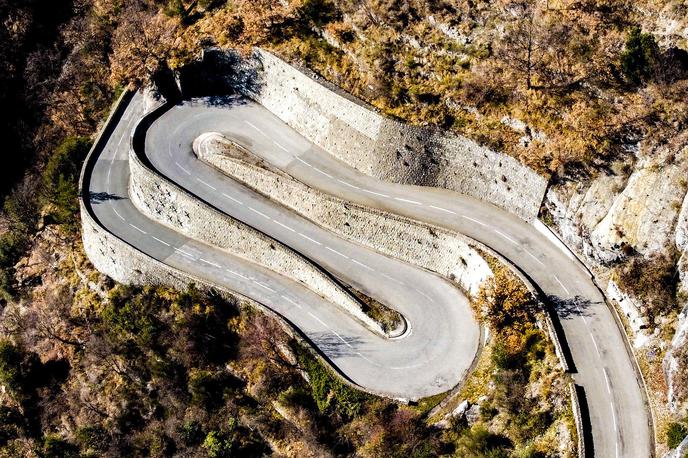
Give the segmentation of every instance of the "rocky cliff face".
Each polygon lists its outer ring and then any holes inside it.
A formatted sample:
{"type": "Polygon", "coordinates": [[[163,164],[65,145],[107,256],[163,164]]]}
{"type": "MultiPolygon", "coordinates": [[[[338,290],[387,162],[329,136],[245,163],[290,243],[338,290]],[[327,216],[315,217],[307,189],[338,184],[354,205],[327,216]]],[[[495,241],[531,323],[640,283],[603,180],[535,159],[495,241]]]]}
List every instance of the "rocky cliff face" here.
{"type": "Polygon", "coordinates": [[[589,180],[552,185],[545,198],[543,218],[556,229],[568,245],[580,253],[588,265],[599,271],[598,278],[608,279],[609,285],[601,285],[612,293],[612,299],[618,302],[632,333],[631,338],[641,358],[662,362],[667,386],[666,402],[672,414],[683,417],[688,411],[685,388],[688,377],[688,354],[684,351],[688,338],[688,188],[688,133],[684,133],[660,146],[651,146],[640,143],[637,149],[624,160],[611,165],[608,170],[589,180]],[[665,273],[663,281],[651,281],[657,268],[665,273]],[[627,278],[634,265],[639,269],[633,282],[627,278]]]}

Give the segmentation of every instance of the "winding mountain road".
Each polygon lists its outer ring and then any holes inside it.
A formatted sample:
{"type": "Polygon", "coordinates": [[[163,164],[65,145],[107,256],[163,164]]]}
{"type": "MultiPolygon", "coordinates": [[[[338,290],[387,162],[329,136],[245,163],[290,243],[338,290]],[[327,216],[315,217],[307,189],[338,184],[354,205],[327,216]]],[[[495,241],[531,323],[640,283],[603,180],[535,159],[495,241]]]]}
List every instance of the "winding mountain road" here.
{"type": "Polygon", "coordinates": [[[108,231],[148,255],[178,269],[226,286],[270,307],[305,333],[344,375],[363,387],[393,397],[417,398],[445,391],[458,382],[470,367],[479,343],[480,333],[465,297],[441,277],[349,242],[230,179],[193,155],[192,143],[202,133],[219,132],[309,186],[359,204],[442,226],[484,243],[518,266],[543,292],[554,300],[575,369],[573,379],[585,390],[595,457],[651,457],[650,429],[643,393],[620,331],[604,299],[585,270],[528,223],[496,206],[442,189],[391,184],[366,176],[346,165],[308,141],[260,105],[239,98],[220,105],[199,99],[172,106],[153,122],[146,133],[144,154],[157,173],[219,210],[269,235],[354,287],[399,310],[409,321],[410,329],[401,339],[384,339],[302,285],[227,252],[186,237],[142,215],[128,198],[130,135],[143,114],[143,97],[135,94],[95,162],[88,187],[91,208],[99,223],[108,231]]]}

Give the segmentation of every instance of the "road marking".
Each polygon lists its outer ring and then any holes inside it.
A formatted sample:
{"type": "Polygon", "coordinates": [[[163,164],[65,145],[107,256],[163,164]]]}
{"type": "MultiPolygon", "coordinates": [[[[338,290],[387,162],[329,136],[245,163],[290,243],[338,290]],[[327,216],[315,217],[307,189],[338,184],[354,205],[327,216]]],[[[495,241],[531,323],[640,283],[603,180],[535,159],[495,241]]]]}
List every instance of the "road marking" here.
{"type": "Polygon", "coordinates": [[[312,165],[304,160],[297,156],[295,156],[295,160],[296,159],[304,164],[309,167],[312,167],[312,165]]]}
{"type": "Polygon", "coordinates": [[[351,344],[347,341],[340,335],[335,331],[333,330],[331,330],[335,336],[336,336],[344,343],[348,346],[352,348],[351,344]]]}
{"type": "Polygon", "coordinates": [[[432,298],[421,290],[417,288],[415,290],[420,294],[425,297],[425,298],[431,302],[434,302],[432,298]]]}
{"type": "Polygon", "coordinates": [[[607,390],[610,395],[611,395],[611,386],[607,368],[606,367],[602,369],[606,380],[607,390]]]}
{"type": "Polygon", "coordinates": [[[433,205],[429,205],[429,207],[434,209],[440,211],[456,215],[456,212],[455,212],[451,210],[440,207],[435,206],[433,205]]]}
{"type": "Polygon", "coordinates": [[[395,200],[407,203],[409,203],[417,205],[422,205],[422,203],[415,201],[403,198],[398,197],[394,197],[395,200]]]}
{"type": "Polygon", "coordinates": [[[363,355],[359,352],[356,353],[356,354],[363,359],[371,364],[379,367],[383,367],[363,355]]]}
{"type": "Polygon", "coordinates": [[[207,260],[203,258],[199,258],[199,260],[205,263],[215,267],[217,268],[221,268],[221,266],[220,265],[213,262],[207,260]]]}
{"type": "Polygon", "coordinates": [[[299,304],[293,301],[293,300],[286,296],[282,295],[281,297],[285,300],[293,305],[294,305],[299,308],[301,308],[303,307],[299,304]]]}
{"type": "Polygon", "coordinates": [[[528,255],[541,265],[545,266],[543,265],[546,265],[541,261],[533,254],[528,250],[526,249],[524,249],[528,255]]]}
{"type": "Polygon", "coordinates": [[[189,253],[181,249],[174,247],[173,248],[174,250],[182,254],[183,255],[192,259],[195,259],[192,254],[189,253]]]}
{"type": "Polygon", "coordinates": [[[144,234],[147,234],[147,232],[133,224],[129,223],[130,226],[135,229],[144,234]]]}
{"type": "Polygon", "coordinates": [[[273,219],[274,222],[284,228],[292,232],[297,232],[294,229],[284,224],[279,221],[273,219]]]}
{"type": "Polygon", "coordinates": [[[570,294],[569,290],[566,287],[561,281],[556,274],[554,275],[553,275],[556,280],[566,293],[566,294],[570,294]]]}
{"type": "Polygon", "coordinates": [[[216,190],[218,189],[203,180],[199,178],[197,178],[197,182],[198,181],[208,187],[212,189],[212,190],[216,190]]]}
{"type": "Polygon", "coordinates": [[[263,131],[259,128],[249,121],[248,120],[244,120],[244,122],[257,131],[262,134],[265,135],[263,131]]]}
{"type": "Polygon", "coordinates": [[[337,179],[337,181],[339,181],[341,183],[354,189],[360,189],[359,187],[345,181],[340,179],[337,179]]]}
{"type": "Polygon", "coordinates": [[[314,166],[313,165],[313,169],[317,171],[331,179],[333,178],[332,175],[329,174],[318,168],[314,166]]]}
{"type": "Polygon", "coordinates": [[[359,265],[360,266],[371,271],[375,271],[374,269],[363,263],[355,259],[351,259],[352,262],[359,265]]]}
{"type": "Polygon", "coordinates": [[[287,149],[279,143],[275,141],[273,141],[274,144],[281,149],[286,152],[289,153],[289,150],[287,149]]]}
{"type": "Polygon", "coordinates": [[[170,246],[170,244],[160,239],[155,236],[151,236],[152,238],[162,244],[167,245],[165,246],[170,246]]]}
{"type": "Polygon", "coordinates": [[[227,268],[226,271],[227,271],[232,274],[237,276],[245,280],[250,280],[250,278],[243,275],[239,273],[227,268]]]}
{"type": "Polygon", "coordinates": [[[382,197],[388,198],[391,196],[384,194],[380,193],[370,190],[366,189],[362,189],[362,191],[375,195],[382,197]]]}
{"type": "Polygon", "coordinates": [[[322,245],[323,244],[311,238],[304,234],[300,233],[297,234],[304,238],[318,245],[322,245]]]}
{"type": "Polygon", "coordinates": [[[390,276],[384,273],[381,273],[380,275],[392,281],[401,285],[405,285],[405,283],[390,276]]]}
{"type": "Polygon", "coordinates": [[[241,205],[244,203],[235,198],[225,193],[222,193],[223,196],[241,205]]]}
{"type": "Polygon", "coordinates": [[[260,282],[255,280],[253,280],[253,284],[254,283],[263,288],[271,292],[276,292],[275,290],[260,282]]]}
{"type": "Polygon", "coordinates": [[[319,322],[328,329],[330,329],[328,325],[323,321],[315,315],[309,311],[308,314],[319,322]]]}
{"type": "Polygon", "coordinates": [[[262,216],[267,219],[272,219],[269,216],[257,210],[252,207],[249,206],[248,208],[252,211],[262,216]]]}
{"type": "Polygon", "coordinates": [[[513,244],[517,245],[519,244],[518,242],[502,232],[496,229],[493,230],[496,232],[496,233],[512,243],[513,244]]]}
{"type": "Polygon", "coordinates": [[[177,162],[174,163],[178,166],[176,167],[178,167],[186,173],[186,174],[191,175],[190,171],[185,168],[177,162]]]}
{"type": "Polygon", "coordinates": [[[590,334],[591,340],[592,340],[596,350],[599,356],[601,357],[601,354],[596,340],[593,334],[591,332],[590,334]]]}
{"type": "Polygon", "coordinates": [[[487,226],[488,225],[480,221],[470,217],[463,215],[461,215],[461,217],[468,220],[481,225],[483,226],[487,226]]]}
{"type": "Polygon", "coordinates": [[[114,212],[120,219],[125,220],[125,219],[114,207],[113,210],[114,212]]]}
{"type": "Polygon", "coordinates": [[[347,259],[349,259],[349,257],[334,249],[328,246],[325,246],[326,249],[334,253],[347,259]]]}

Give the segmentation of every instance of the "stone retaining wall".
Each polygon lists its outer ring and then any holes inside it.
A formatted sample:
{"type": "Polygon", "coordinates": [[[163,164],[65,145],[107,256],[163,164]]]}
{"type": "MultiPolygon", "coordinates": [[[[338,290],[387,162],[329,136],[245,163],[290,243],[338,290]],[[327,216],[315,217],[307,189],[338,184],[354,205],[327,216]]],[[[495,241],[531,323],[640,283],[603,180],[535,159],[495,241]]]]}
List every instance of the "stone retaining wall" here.
{"type": "Polygon", "coordinates": [[[200,159],[207,162],[234,179],[339,235],[387,255],[438,273],[456,282],[465,290],[473,295],[477,293],[482,282],[491,275],[491,270],[484,260],[460,234],[379,210],[361,206],[311,188],[287,174],[268,167],[263,167],[250,160],[251,153],[219,134],[205,134],[194,142],[194,150],[200,159]],[[203,147],[198,143],[203,140],[203,147]]]}
{"type": "Polygon", "coordinates": [[[132,203],[145,215],[157,222],[187,236],[224,250],[233,255],[255,263],[303,284],[330,302],[341,307],[374,331],[385,335],[379,324],[363,312],[360,304],[331,279],[312,264],[292,250],[251,227],[216,210],[151,170],[141,162],[136,153],[131,151],[129,155],[130,176],[129,185],[129,192],[132,203]]]}
{"type": "Polygon", "coordinates": [[[391,182],[445,188],[492,203],[529,220],[537,216],[547,185],[547,180],[513,158],[483,147],[468,139],[435,129],[408,125],[383,116],[339,89],[313,76],[307,71],[292,66],[266,51],[258,49],[255,54],[261,68],[259,90],[248,94],[305,137],[349,165],[368,175],[391,182]]]}

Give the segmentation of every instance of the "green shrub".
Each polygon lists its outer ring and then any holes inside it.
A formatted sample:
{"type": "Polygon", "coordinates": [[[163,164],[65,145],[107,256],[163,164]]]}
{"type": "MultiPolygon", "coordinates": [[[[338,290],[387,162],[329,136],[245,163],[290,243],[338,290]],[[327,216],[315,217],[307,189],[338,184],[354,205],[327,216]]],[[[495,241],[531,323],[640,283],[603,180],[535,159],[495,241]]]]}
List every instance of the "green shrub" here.
{"type": "Polygon", "coordinates": [[[202,426],[199,421],[186,421],[180,429],[180,436],[184,444],[188,446],[192,446],[200,444],[200,443],[203,438],[204,434],[202,426]]]}
{"type": "Polygon", "coordinates": [[[77,182],[80,174],[81,166],[91,146],[90,140],[85,137],[66,137],[47,161],[43,174],[44,200],[54,206],[51,213],[52,218],[59,224],[73,224],[78,214],[78,202],[77,198],[78,186],[77,182]]]}
{"type": "Polygon", "coordinates": [[[363,408],[363,404],[369,395],[350,387],[337,378],[325,367],[316,359],[302,350],[299,356],[299,362],[306,371],[309,376],[313,399],[316,405],[321,412],[331,411],[337,413],[345,418],[351,418],[360,414],[363,408]]]}
{"type": "Polygon", "coordinates": [[[211,431],[206,437],[201,447],[206,450],[206,452],[210,458],[222,458],[231,456],[234,443],[234,438],[232,434],[228,434],[217,431],[211,431]]]}
{"type": "Polygon", "coordinates": [[[78,449],[76,446],[68,442],[59,436],[54,434],[50,434],[44,437],[41,455],[46,458],[64,458],[77,457],[79,456],[78,449]]]}
{"type": "Polygon", "coordinates": [[[82,450],[83,453],[88,454],[95,454],[99,452],[103,452],[108,449],[111,438],[109,433],[101,426],[86,426],[78,429],[75,434],[77,442],[82,450]]]}
{"type": "Polygon", "coordinates": [[[666,443],[668,447],[672,449],[678,447],[683,440],[688,434],[688,429],[684,424],[680,423],[673,422],[668,425],[666,432],[666,443]]]}
{"type": "Polygon", "coordinates": [[[621,67],[624,74],[632,83],[639,84],[650,76],[657,61],[658,47],[653,35],[649,33],[643,33],[639,27],[635,26],[628,33],[625,49],[621,55],[621,67]]]}

